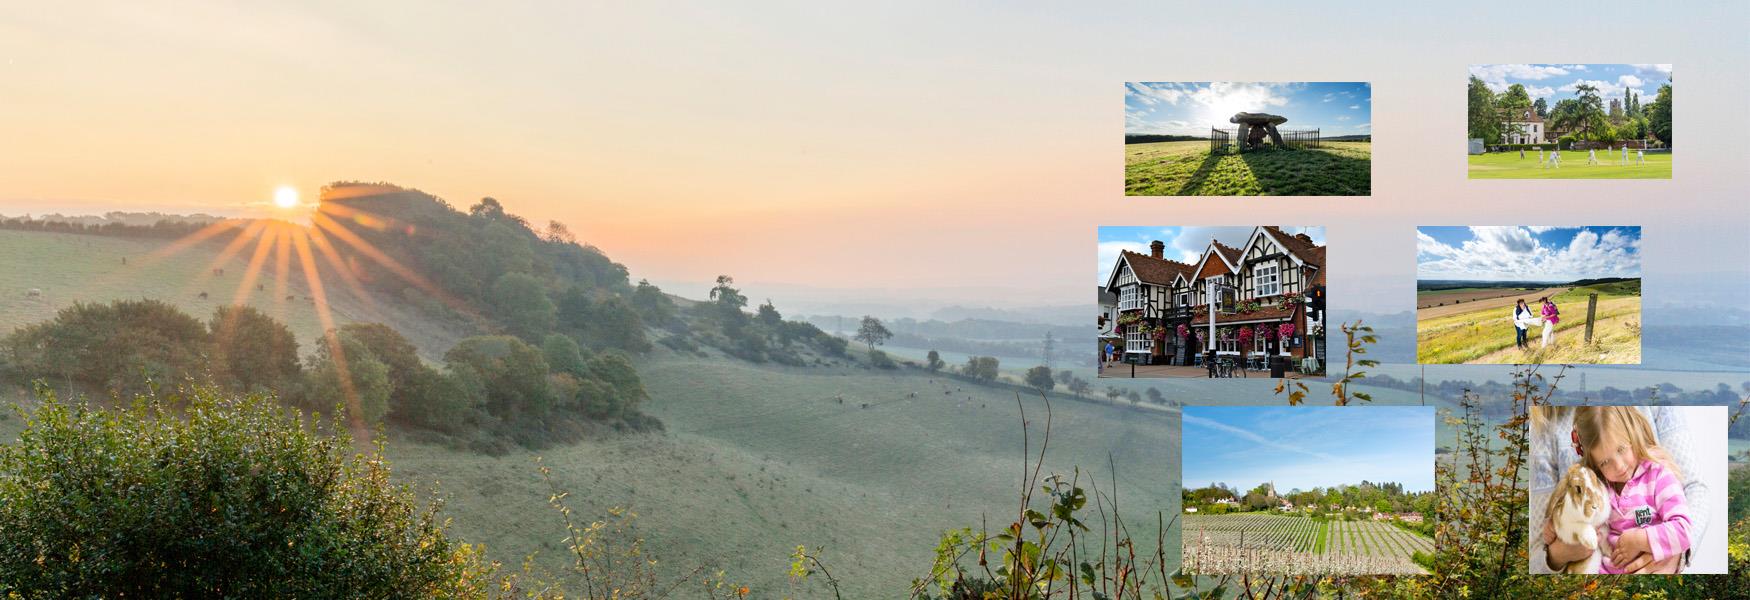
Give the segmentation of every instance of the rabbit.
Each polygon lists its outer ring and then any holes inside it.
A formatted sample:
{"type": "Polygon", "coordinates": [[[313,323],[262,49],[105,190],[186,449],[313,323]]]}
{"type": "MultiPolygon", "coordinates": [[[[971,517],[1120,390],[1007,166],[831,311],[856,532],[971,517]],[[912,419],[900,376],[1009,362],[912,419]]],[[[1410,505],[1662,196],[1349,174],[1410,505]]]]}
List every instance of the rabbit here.
{"type": "Polygon", "coordinates": [[[1567,543],[1578,543],[1595,550],[1588,559],[1568,564],[1563,571],[1572,574],[1598,574],[1601,557],[1609,553],[1606,538],[1598,532],[1606,524],[1610,514],[1607,492],[1602,482],[1592,469],[1582,463],[1572,466],[1558,484],[1550,497],[1547,513],[1557,538],[1567,543]]]}

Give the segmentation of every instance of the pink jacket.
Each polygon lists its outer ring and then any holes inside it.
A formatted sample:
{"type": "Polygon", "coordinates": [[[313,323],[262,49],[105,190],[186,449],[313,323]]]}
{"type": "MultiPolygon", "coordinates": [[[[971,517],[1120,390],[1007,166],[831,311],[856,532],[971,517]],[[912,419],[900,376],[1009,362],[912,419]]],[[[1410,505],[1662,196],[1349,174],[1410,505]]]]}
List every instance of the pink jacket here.
{"type": "MultiPolygon", "coordinates": [[[[1645,529],[1652,556],[1655,561],[1683,553],[1691,547],[1690,532],[1691,526],[1682,482],[1665,467],[1652,460],[1641,464],[1634,476],[1624,484],[1621,492],[1611,494],[1608,542],[1613,549],[1624,532],[1637,527],[1645,529]]],[[[1600,565],[1600,572],[1607,574],[1624,573],[1605,556],[1600,565]]]]}
{"type": "Polygon", "coordinates": [[[1552,301],[1551,303],[1545,303],[1542,307],[1541,312],[1543,319],[1548,323],[1553,324],[1559,322],[1559,314],[1555,305],[1552,301]]]}

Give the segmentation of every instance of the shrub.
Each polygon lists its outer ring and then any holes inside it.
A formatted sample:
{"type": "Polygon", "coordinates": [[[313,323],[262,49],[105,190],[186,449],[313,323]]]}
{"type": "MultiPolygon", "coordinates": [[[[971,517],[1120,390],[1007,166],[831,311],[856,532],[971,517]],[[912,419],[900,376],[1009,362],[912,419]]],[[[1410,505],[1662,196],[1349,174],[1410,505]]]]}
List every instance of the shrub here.
{"type": "Polygon", "coordinates": [[[877,368],[884,369],[896,369],[897,365],[884,351],[870,349],[868,354],[871,365],[877,368]]]}
{"type": "Polygon", "coordinates": [[[511,424],[523,424],[524,419],[530,419],[530,424],[536,424],[549,413],[554,401],[547,379],[548,366],[541,352],[510,336],[478,336],[463,339],[444,356],[451,370],[464,378],[470,388],[480,393],[486,412],[511,424]]]}
{"type": "Polygon", "coordinates": [[[209,341],[205,325],[171,305],[155,300],[119,300],[106,304],[77,304],[59,311],[55,319],[21,328],[7,338],[7,350],[11,353],[13,366],[23,377],[64,379],[115,393],[125,397],[147,391],[149,381],[164,382],[204,377],[209,341]]]}
{"type": "Polygon", "coordinates": [[[326,411],[337,405],[344,405],[350,415],[358,419],[367,426],[375,426],[389,413],[391,393],[394,389],[389,376],[389,367],[375,357],[363,342],[344,335],[340,339],[341,349],[341,361],[337,361],[325,343],[312,358],[304,401],[305,406],[311,410],[326,411]]]}
{"type": "Polygon", "coordinates": [[[585,371],[585,364],[583,355],[577,343],[569,337],[561,334],[548,334],[544,339],[542,345],[542,351],[549,368],[555,373],[568,373],[575,376],[582,376],[585,371]]]}
{"type": "Polygon", "coordinates": [[[297,340],[289,328],[252,307],[231,305],[219,307],[208,324],[214,348],[213,359],[215,374],[228,386],[238,391],[277,390],[295,381],[300,371],[297,340]]]}
{"type": "Polygon", "coordinates": [[[138,403],[130,410],[108,411],[63,405],[45,388],[17,443],[0,448],[0,549],[0,587],[24,597],[454,597],[483,595],[487,582],[474,548],[451,541],[439,523],[436,505],[419,507],[408,489],[391,484],[388,466],[377,453],[348,460],[349,440],[312,434],[262,396],[228,397],[209,387],[196,387],[185,397],[138,403]],[[186,402],[186,420],[163,407],[186,402]]]}

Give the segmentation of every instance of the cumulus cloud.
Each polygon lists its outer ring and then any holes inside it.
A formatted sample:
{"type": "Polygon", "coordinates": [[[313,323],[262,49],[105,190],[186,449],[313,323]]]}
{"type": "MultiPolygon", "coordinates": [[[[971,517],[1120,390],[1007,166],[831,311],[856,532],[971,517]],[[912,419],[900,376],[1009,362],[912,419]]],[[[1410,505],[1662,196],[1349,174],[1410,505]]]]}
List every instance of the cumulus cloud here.
{"type": "Polygon", "coordinates": [[[1470,227],[1471,238],[1455,245],[1443,243],[1418,230],[1418,277],[1425,279],[1466,279],[1511,281],[1566,280],[1601,277],[1640,277],[1639,229],[1611,228],[1600,233],[1594,228],[1582,228],[1564,245],[1547,245],[1537,236],[1558,229],[1575,229],[1564,227],[1470,227]]]}
{"type": "Polygon", "coordinates": [[[1638,72],[1658,73],[1667,76],[1671,75],[1672,69],[1672,64],[1631,64],[1638,72]]]}
{"type": "Polygon", "coordinates": [[[1498,93],[1506,90],[1509,86],[1507,79],[1537,81],[1569,74],[1570,70],[1562,65],[1505,64],[1495,65],[1470,65],[1470,73],[1483,81],[1492,90],[1498,93]]]}
{"type": "Polygon", "coordinates": [[[1641,87],[1645,82],[1637,76],[1626,74],[1618,77],[1615,81],[1599,80],[1577,79],[1570,83],[1555,88],[1559,91],[1577,93],[1577,88],[1581,85],[1586,84],[1597,88],[1599,95],[1605,99],[1622,97],[1626,91],[1632,91],[1638,96],[1647,96],[1646,92],[1641,87]]]}

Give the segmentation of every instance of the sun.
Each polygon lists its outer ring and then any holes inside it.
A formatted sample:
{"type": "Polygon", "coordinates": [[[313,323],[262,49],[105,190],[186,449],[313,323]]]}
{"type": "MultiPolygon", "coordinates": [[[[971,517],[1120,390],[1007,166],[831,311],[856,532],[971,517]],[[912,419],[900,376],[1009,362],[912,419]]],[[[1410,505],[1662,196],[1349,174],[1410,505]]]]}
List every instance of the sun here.
{"type": "Polygon", "coordinates": [[[279,186],[274,193],[274,203],[277,207],[288,209],[296,207],[299,203],[299,194],[297,190],[290,186],[279,186]]]}

